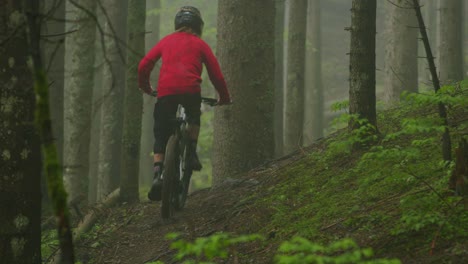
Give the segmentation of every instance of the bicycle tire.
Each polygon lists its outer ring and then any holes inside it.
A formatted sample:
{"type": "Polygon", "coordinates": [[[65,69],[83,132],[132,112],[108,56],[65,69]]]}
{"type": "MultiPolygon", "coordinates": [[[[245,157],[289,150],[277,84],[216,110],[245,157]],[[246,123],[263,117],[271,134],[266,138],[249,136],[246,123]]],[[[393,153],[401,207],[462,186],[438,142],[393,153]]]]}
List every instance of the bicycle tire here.
{"type": "Polygon", "coordinates": [[[184,145],[184,146],[179,159],[179,169],[180,173],[179,176],[180,178],[178,196],[176,210],[180,210],[184,208],[187,199],[190,182],[191,177],[193,171],[190,166],[187,155],[188,155],[188,150],[187,145],[184,145]]]}
{"type": "Polygon", "coordinates": [[[174,210],[174,199],[176,198],[177,190],[177,181],[178,183],[177,175],[178,161],[177,163],[178,149],[178,136],[174,133],[169,139],[166,146],[166,150],[164,162],[163,181],[162,191],[161,210],[161,216],[164,220],[173,216],[174,210]]]}

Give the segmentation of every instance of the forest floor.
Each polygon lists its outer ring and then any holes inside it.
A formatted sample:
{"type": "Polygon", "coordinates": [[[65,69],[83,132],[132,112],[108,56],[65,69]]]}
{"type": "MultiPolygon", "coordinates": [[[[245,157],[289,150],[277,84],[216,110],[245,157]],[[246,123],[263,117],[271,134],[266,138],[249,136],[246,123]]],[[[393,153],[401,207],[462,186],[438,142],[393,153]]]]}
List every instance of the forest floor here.
{"type": "MultiPolygon", "coordinates": [[[[243,199],[254,193],[262,193],[262,190],[269,188],[279,180],[273,171],[298,159],[297,155],[283,160],[260,167],[250,172],[239,179],[229,179],[218,187],[195,191],[189,195],[185,208],[175,214],[174,219],[163,221],[160,216],[160,203],[150,201],[146,199],[137,204],[129,205],[122,205],[117,209],[109,209],[90,236],[86,236],[78,246],[78,259],[84,263],[144,263],[160,261],[167,263],[181,263],[173,259],[176,251],[170,248],[171,242],[166,236],[171,233],[179,233],[184,240],[192,241],[199,237],[209,236],[218,232],[227,232],[237,234],[257,233],[270,216],[271,208],[260,208],[254,205],[254,200],[243,199]]],[[[277,244],[266,247],[259,247],[243,248],[241,255],[248,255],[248,263],[271,263],[277,244]]],[[[241,263],[238,256],[233,253],[228,261],[219,263],[241,263]]],[[[271,235],[275,234],[273,229],[271,235]]]]}
{"type": "MultiPolygon", "coordinates": [[[[288,195],[301,197],[301,186],[300,178],[294,177],[285,178],[299,168],[306,169],[312,166],[309,156],[311,152],[320,152],[325,144],[320,143],[291,155],[256,168],[235,180],[228,180],[216,188],[206,189],[193,192],[189,197],[185,208],[169,221],[162,221],[160,217],[160,204],[143,199],[139,204],[125,204],[109,209],[96,225],[94,229],[76,245],[78,260],[82,263],[184,263],[174,258],[177,251],[169,246],[174,241],[167,238],[167,234],[176,233],[186,241],[193,241],[197,238],[209,236],[221,232],[237,235],[248,234],[261,234],[265,240],[239,244],[230,248],[227,258],[215,258],[213,263],[273,263],[281,242],[298,234],[305,237],[310,237],[322,242],[351,237],[359,246],[372,248],[378,258],[397,258],[403,263],[468,263],[468,242],[462,238],[439,239],[437,234],[432,231],[412,232],[397,236],[389,235],[389,227],[400,216],[398,206],[400,199],[411,192],[388,192],[388,195],[375,198],[368,204],[364,202],[353,206],[354,198],[339,197],[342,190],[337,189],[331,192],[337,195],[338,199],[330,198],[330,203],[337,203],[337,212],[328,212],[330,204],[316,205],[318,209],[303,210],[307,205],[317,202],[324,203],[319,196],[306,199],[305,203],[300,203],[288,195]],[[281,193],[280,199],[287,202],[282,205],[271,197],[281,193]],[[348,212],[339,212],[339,204],[352,209],[348,212]],[[319,223],[315,218],[319,218],[321,207],[326,214],[319,223]],[[287,186],[288,190],[285,197],[283,188],[278,186],[287,186]],[[340,199],[349,200],[349,205],[340,199]]],[[[333,174],[349,169],[356,161],[356,155],[335,161],[333,174]]],[[[341,182],[342,187],[352,190],[355,186],[353,182],[341,182]]],[[[327,185],[329,180],[323,181],[316,177],[322,187],[327,185]]],[[[318,194],[321,190],[315,189],[318,194]]]]}

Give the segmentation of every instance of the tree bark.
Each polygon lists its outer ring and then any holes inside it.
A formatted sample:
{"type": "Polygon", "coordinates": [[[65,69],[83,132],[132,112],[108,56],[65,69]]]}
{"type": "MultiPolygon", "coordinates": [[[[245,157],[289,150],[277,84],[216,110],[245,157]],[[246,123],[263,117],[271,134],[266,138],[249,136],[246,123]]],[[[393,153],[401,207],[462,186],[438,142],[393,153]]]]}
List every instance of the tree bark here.
{"type": "Polygon", "coordinates": [[[104,56],[105,60],[103,79],[102,109],[99,153],[98,182],[98,193],[97,197],[98,201],[102,199],[119,186],[121,158],[123,118],[123,95],[125,83],[126,59],[126,48],[121,42],[125,43],[126,33],[127,1],[119,2],[108,0],[104,0],[100,6],[106,18],[105,31],[105,52],[104,56]]]}
{"type": "Polygon", "coordinates": [[[86,192],[84,188],[89,169],[89,151],[91,118],[93,77],[95,28],[95,22],[88,12],[94,13],[96,1],[92,0],[84,0],[79,2],[73,1],[66,2],[70,7],[70,16],[66,18],[75,21],[72,29],[77,31],[66,36],[66,56],[71,56],[71,62],[66,64],[66,70],[69,75],[65,81],[66,85],[64,103],[65,107],[64,118],[64,132],[66,136],[64,139],[64,147],[67,151],[64,152],[64,181],[66,189],[69,195],[69,201],[74,200],[79,196],[86,192]]]}
{"type": "MultiPolygon", "coordinates": [[[[422,15],[418,0],[413,0],[413,7],[415,11],[419,26],[420,30],[421,38],[424,44],[425,50],[430,72],[431,72],[432,82],[434,89],[436,94],[440,89],[440,83],[435,64],[435,62],[430,45],[426,29],[422,15]]],[[[451,161],[451,140],[448,126],[447,113],[445,107],[442,103],[438,104],[439,115],[443,121],[445,128],[444,132],[442,136],[442,154],[445,161],[451,161]]]]}
{"type": "MultiPolygon", "coordinates": [[[[89,203],[97,203],[98,174],[99,160],[99,148],[101,125],[102,108],[103,94],[102,89],[104,66],[105,65],[104,58],[104,51],[103,47],[104,43],[104,37],[100,31],[97,31],[94,47],[95,51],[94,74],[93,89],[93,93],[92,97],[93,101],[91,121],[91,128],[90,151],[89,162],[90,166],[88,180],[88,198],[89,203]]],[[[96,13],[96,17],[99,25],[105,25],[106,18],[101,10],[97,8],[96,13]]]]}
{"type": "Polygon", "coordinates": [[[283,137],[284,135],[283,130],[284,120],[283,116],[284,114],[284,44],[285,4],[285,0],[276,0],[275,3],[276,10],[275,19],[275,111],[274,126],[275,148],[275,154],[277,158],[283,155],[283,144],[284,146],[283,137]]]}
{"type": "MultiPolygon", "coordinates": [[[[143,96],[142,132],[141,140],[140,161],[140,183],[145,186],[150,186],[153,178],[153,145],[154,141],[153,137],[153,110],[156,99],[149,96],[143,96]]],[[[159,13],[151,13],[146,18],[146,27],[147,31],[152,32],[147,34],[145,41],[145,48],[147,53],[159,40],[160,30],[160,17],[159,13]]],[[[155,10],[161,10],[160,0],[155,0],[153,1],[148,1],[147,8],[148,11],[155,10]]],[[[150,76],[154,87],[156,84],[159,76],[158,63],[150,76]]]]}
{"type": "Polygon", "coordinates": [[[138,87],[138,66],[140,59],[144,56],[145,48],[145,28],[146,6],[146,0],[130,0],[129,4],[127,25],[128,29],[127,40],[128,46],[130,50],[127,53],[127,81],[124,104],[125,108],[124,114],[123,145],[120,188],[121,192],[121,201],[128,202],[136,202],[139,200],[138,183],[139,176],[140,146],[142,119],[143,96],[138,87]]]}
{"type": "MultiPolygon", "coordinates": [[[[354,114],[361,118],[366,119],[376,127],[376,103],[375,80],[375,42],[376,28],[376,0],[353,0],[351,12],[351,25],[350,70],[350,79],[349,104],[350,114],[354,114]]],[[[349,125],[350,130],[359,127],[356,122],[351,121],[349,125]]]]}
{"type": "Polygon", "coordinates": [[[386,2],[386,9],[389,16],[386,27],[385,70],[384,92],[385,96],[385,101],[389,103],[399,101],[402,91],[414,92],[418,92],[418,34],[417,21],[413,11],[411,2],[401,1],[398,6],[393,3],[386,2]]]}
{"type": "Polygon", "coordinates": [[[53,131],[60,162],[62,162],[63,152],[63,128],[64,124],[63,115],[64,110],[63,106],[64,102],[64,76],[65,36],[65,25],[64,21],[59,21],[65,19],[65,1],[60,1],[46,0],[44,4],[43,12],[46,16],[41,30],[42,39],[41,44],[44,61],[44,67],[46,71],[50,85],[49,88],[49,99],[52,103],[50,111],[53,131]]]}
{"type": "Polygon", "coordinates": [[[224,179],[246,171],[259,165],[274,156],[273,118],[274,108],[274,25],[275,6],[273,2],[264,0],[255,1],[245,0],[220,0],[218,4],[218,32],[217,47],[220,63],[234,102],[232,105],[215,108],[214,127],[213,162],[213,185],[218,184],[224,179]]]}
{"type": "Polygon", "coordinates": [[[35,98],[33,78],[28,64],[29,52],[27,33],[27,24],[24,7],[22,1],[0,1],[0,8],[0,57],[0,99],[1,103],[0,112],[0,156],[0,252],[2,263],[41,263],[40,239],[40,225],[41,205],[40,182],[42,168],[39,137],[34,122],[35,98]]]}
{"type": "Polygon", "coordinates": [[[439,33],[439,39],[440,41],[438,50],[439,52],[439,62],[440,80],[443,85],[463,80],[463,50],[462,45],[463,41],[462,36],[463,36],[462,25],[463,25],[462,18],[462,13],[463,9],[462,0],[447,0],[445,1],[439,1],[440,20],[439,33]]]}
{"type": "Polygon", "coordinates": [[[285,121],[284,132],[285,130],[284,147],[285,153],[289,153],[301,147],[303,142],[304,100],[305,44],[307,16],[307,0],[298,0],[289,2],[289,24],[288,28],[289,34],[288,39],[287,70],[287,83],[285,101],[285,121]]]}
{"type": "Polygon", "coordinates": [[[310,145],[315,140],[323,136],[323,125],[324,113],[323,104],[324,100],[323,96],[322,79],[322,68],[321,56],[322,52],[321,35],[321,0],[309,0],[307,31],[307,49],[305,66],[306,68],[306,81],[304,112],[304,130],[303,134],[304,140],[304,145],[310,145]]]}

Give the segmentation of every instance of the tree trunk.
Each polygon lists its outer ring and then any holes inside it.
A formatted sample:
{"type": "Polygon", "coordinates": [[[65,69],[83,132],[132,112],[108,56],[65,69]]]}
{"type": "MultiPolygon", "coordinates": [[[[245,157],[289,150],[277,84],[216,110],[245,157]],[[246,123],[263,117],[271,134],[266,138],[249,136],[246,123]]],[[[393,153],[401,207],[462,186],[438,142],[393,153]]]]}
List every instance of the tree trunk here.
{"type": "Polygon", "coordinates": [[[287,82],[285,102],[285,121],[284,132],[285,130],[284,147],[285,153],[289,153],[301,147],[303,140],[304,104],[304,88],[305,56],[305,45],[307,14],[307,0],[298,0],[289,2],[289,23],[288,50],[287,59],[288,63],[287,68],[287,82]]]}
{"type": "Polygon", "coordinates": [[[40,225],[41,205],[40,182],[42,166],[40,151],[40,143],[34,122],[35,98],[33,79],[28,63],[29,53],[27,40],[26,21],[22,1],[1,1],[0,6],[0,53],[0,98],[1,103],[0,114],[0,147],[2,154],[0,161],[0,253],[2,263],[41,263],[40,239],[40,225]]]}
{"type": "Polygon", "coordinates": [[[66,56],[70,56],[71,63],[65,65],[68,76],[65,81],[66,85],[64,103],[65,107],[64,118],[64,150],[64,181],[66,189],[69,195],[69,201],[74,200],[86,192],[84,188],[89,169],[89,155],[92,97],[93,77],[95,28],[95,21],[83,9],[94,12],[96,4],[95,0],[83,0],[78,3],[74,1],[67,2],[67,5],[71,5],[68,19],[76,22],[71,30],[78,30],[72,34],[67,35],[66,40],[66,56]]]}
{"type": "Polygon", "coordinates": [[[463,42],[464,42],[463,46],[464,56],[464,79],[468,78],[468,48],[465,47],[468,47],[468,2],[466,1],[463,2],[464,8],[463,19],[464,37],[463,42]]]}
{"type": "MultiPolygon", "coordinates": [[[[142,134],[141,139],[140,162],[140,183],[145,186],[150,186],[153,178],[153,141],[154,143],[153,134],[153,110],[156,99],[149,96],[143,96],[142,134]]],[[[145,49],[147,52],[159,41],[160,17],[159,12],[155,13],[151,12],[146,18],[146,29],[150,32],[146,37],[145,42],[145,49]]],[[[147,8],[148,12],[155,9],[160,10],[161,8],[160,0],[155,0],[153,1],[148,1],[147,8]]],[[[159,74],[158,67],[156,66],[151,75],[152,84],[156,85],[159,74]]]]}
{"type": "Polygon", "coordinates": [[[226,178],[246,171],[259,165],[274,156],[273,117],[274,109],[274,90],[273,86],[274,74],[274,24],[275,6],[273,2],[262,0],[257,1],[243,0],[219,0],[218,5],[218,32],[217,47],[220,63],[234,102],[232,105],[215,108],[214,128],[213,161],[213,184],[216,185],[226,178]]]}
{"type": "Polygon", "coordinates": [[[439,1],[440,18],[439,37],[440,41],[438,51],[439,49],[439,67],[441,84],[447,84],[463,80],[463,61],[462,38],[463,34],[462,27],[463,24],[462,19],[462,0],[453,0],[447,1],[439,1]]]}
{"type": "Polygon", "coordinates": [[[321,0],[309,0],[308,15],[307,37],[306,70],[306,81],[304,115],[304,130],[303,134],[304,138],[304,145],[310,145],[315,140],[323,136],[323,121],[324,113],[323,104],[324,100],[323,96],[321,62],[322,45],[321,42],[321,0]]]}
{"type": "Polygon", "coordinates": [[[126,35],[127,1],[119,2],[108,0],[104,0],[100,6],[106,17],[105,31],[106,35],[105,40],[105,61],[103,78],[103,94],[99,153],[98,182],[98,200],[102,199],[119,186],[120,179],[121,151],[122,146],[123,110],[122,106],[124,102],[123,97],[125,82],[125,73],[126,47],[119,41],[125,41],[126,35]]]}
{"type": "Polygon", "coordinates": [[[397,6],[393,3],[386,2],[386,12],[389,16],[386,27],[385,70],[385,80],[384,85],[385,101],[390,102],[399,101],[402,91],[414,92],[418,92],[418,30],[416,17],[412,8],[411,2],[401,1],[397,6]]]}
{"type": "MultiPolygon", "coordinates": [[[[413,7],[417,18],[420,31],[421,38],[424,44],[425,49],[433,86],[436,94],[440,89],[440,83],[436,68],[434,59],[431,48],[429,42],[428,36],[425,25],[422,15],[419,2],[418,0],[413,0],[413,7]]],[[[447,114],[445,105],[440,102],[438,103],[439,115],[442,120],[445,127],[444,132],[442,136],[442,154],[445,161],[451,161],[451,140],[449,131],[447,114]]]]}
{"type": "Polygon", "coordinates": [[[143,96],[138,87],[138,64],[140,60],[144,55],[145,49],[145,27],[146,5],[146,0],[130,0],[129,4],[127,25],[128,29],[127,40],[129,50],[127,53],[127,81],[124,104],[125,108],[124,115],[123,143],[121,172],[120,197],[121,201],[128,202],[135,202],[139,200],[138,184],[139,172],[141,128],[142,128],[142,118],[143,96]]]}
{"type": "Polygon", "coordinates": [[[277,158],[283,155],[283,128],[284,118],[283,120],[284,108],[284,35],[285,13],[285,0],[276,0],[275,3],[276,7],[275,22],[275,101],[274,126],[275,148],[275,154],[277,158]]]}
{"type": "Polygon", "coordinates": [[[455,150],[455,166],[452,172],[449,182],[449,188],[454,191],[456,195],[463,196],[468,196],[468,144],[466,139],[462,138],[459,143],[458,147],[455,150]]]}
{"type": "Polygon", "coordinates": [[[44,64],[50,85],[49,90],[50,101],[52,102],[50,111],[53,131],[59,156],[59,160],[62,161],[63,149],[63,126],[64,122],[63,118],[64,82],[64,75],[65,37],[63,34],[65,31],[65,22],[60,20],[65,19],[65,1],[58,1],[48,0],[44,2],[43,13],[47,15],[41,29],[42,40],[41,42],[42,52],[44,60],[44,64]]]}
{"type": "MultiPolygon", "coordinates": [[[[350,69],[350,81],[349,102],[350,114],[354,114],[369,121],[369,123],[376,127],[376,103],[375,80],[375,51],[376,19],[376,0],[353,0],[351,12],[351,22],[350,69]]],[[[354,129],[358,127],[357,122],[349,122],[349,128],[354,129]]]]}
{"type": "MultiPolygon", "coordinates": [[[[95,52],[94,74],[93,89],[93,93],[92,97],[93,101],[91,121],[91,131],[89,165],[90,166],[88,180],[88,195],[89,203],[97,203],[98,174],[99,160],[99,148],[101,125],[102,107],[103,95],[102,89],[104,66],[105,64],[103,54],[104,37],[99,30],[96,33],[96,38],[94,46],[95,52]]],[[[101,10],[97,8],[96,12],[96,16],[99,24],[104,26],[106,18],[101,10]]]]}

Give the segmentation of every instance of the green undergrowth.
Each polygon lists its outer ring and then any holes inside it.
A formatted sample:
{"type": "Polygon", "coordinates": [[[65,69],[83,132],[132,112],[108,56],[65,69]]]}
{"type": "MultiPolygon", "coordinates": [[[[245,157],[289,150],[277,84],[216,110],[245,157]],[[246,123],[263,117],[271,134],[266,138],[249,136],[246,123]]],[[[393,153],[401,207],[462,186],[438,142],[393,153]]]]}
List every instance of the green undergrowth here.
{"type": "MultiPolygon", "coordinates": [[[[453,150],[460,138],[468,136],[468,81],[460,84],[443,87],[439,93],[404,94],[400,104],[378,114],[378,134],[371,133],[377,129],[362,121],[361,128],[351,132],[343,129],[332,136],[319,148],[307,154],[298,162],[281,170],[278,177],[286,179],[266,192],[257,196],[257,207],[272,208],[271,221],[262,228],[261,233],[266,234],[276,233],[274,240],[278,243],[294,236],[300,236],[318,243],[329,243],[344,238],[353,238],[358,244],[373,247],[378,255],[384,256],[401,257],[437,254],[458,258],[468,254],[468,221],[468,210],[464,208],[465,200],[448,189],[448,183],[454,164],[442,160],[441,135],[445,128],[438,114],[438,103],[444,103],[447,107],[453,150]]],[[[345,123],[356,117],[344,114],[338,122],[345,123]]]]}

